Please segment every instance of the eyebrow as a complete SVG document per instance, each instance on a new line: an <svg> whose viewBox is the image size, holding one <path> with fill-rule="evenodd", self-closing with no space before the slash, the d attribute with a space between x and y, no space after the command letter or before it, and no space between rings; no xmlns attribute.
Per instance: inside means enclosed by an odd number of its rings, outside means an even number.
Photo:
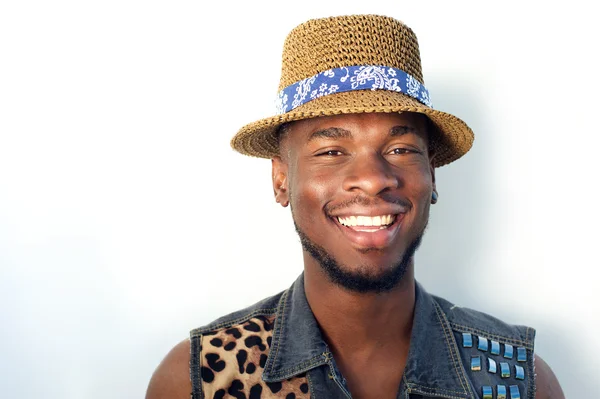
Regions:
<svg viewBox="0 0 600 399"><path fill-rule="evenodd" d="M334 127L325 129L319 130L311 134L308 140L308 142L321 138L330 139L340 139L345 138L349 139L353 138L352 133L348 130L340 128ZM391 128L390 131L390 136L393 137L401 136L408 133L415 133L416 129L409 126L399 125Z"/></svg>
<svg viewBox="0 0 600 399"><path fill-rule="evenodd" d="M325 129L316 131L317 132L312 133L308 140L308 142L312 141L319 138L336 139L347 138L351 138L353 137L351 132L345 129L334 127Z"/></svg>
<svg viewBox="0 0 600 399"><path fill-rule="evenodd" d="M390 131L390 136L394 137L397 136L401 136L408 133L415 133L416 129L412 127L408 126L394 126Z"/></svg>

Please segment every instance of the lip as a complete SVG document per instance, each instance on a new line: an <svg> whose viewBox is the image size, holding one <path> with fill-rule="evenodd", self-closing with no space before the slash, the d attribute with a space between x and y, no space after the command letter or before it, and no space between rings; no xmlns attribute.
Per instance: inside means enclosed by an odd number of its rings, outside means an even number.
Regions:
<svg viewBox="0 0 600 399"><path fill-rule="evenodd" d="M360 249L369 249L373 248L378 249L382 249L390 246L397 234L400 228L406 212L395 213L397 212L381 213L378 209L375 213L371 212L367 213L354 213L342 214L329 217L347 239L356 247ZM385 214L391 214L395 215L395 219L393 223L385 229L381 229L373 232L366 232L356 231L349 227L340 224L337 218L338 216L343 217L344 215L367 216L373 216L382 215Z"/></svg>
<svg viewBox="0 0 600 399"><path fill-rule="evenodd" d="M407 213L408 209L407 207L399 206L382 206L377 208L371 207L367 208L361 207L357 207L347 208L340 212L333 212L327 216L335 219L338 217L359 216L368 216L370 217L388 215L396 215L403 214Z"/></svg>

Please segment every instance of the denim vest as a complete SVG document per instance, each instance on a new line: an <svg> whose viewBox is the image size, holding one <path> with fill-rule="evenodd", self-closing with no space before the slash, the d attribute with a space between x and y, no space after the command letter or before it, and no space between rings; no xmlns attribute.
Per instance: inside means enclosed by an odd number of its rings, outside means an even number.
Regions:
<svg viewBox="0 0 600 399"><path fill-rule="evenodd" d="M315 398L319 399L352 398L348 387L319 328L305 296L303 273L289 289L254 305L221 318L206 326L191 331L190 375L192 384L192 399L235 398ZM437 398L508 399L534 399L535 393L533 358L534 330L528 327L509 325L491 316L472 310L458 307L441 298L431 295L416 282L416 301L409 353L396 398L413 399Z"/></svg>

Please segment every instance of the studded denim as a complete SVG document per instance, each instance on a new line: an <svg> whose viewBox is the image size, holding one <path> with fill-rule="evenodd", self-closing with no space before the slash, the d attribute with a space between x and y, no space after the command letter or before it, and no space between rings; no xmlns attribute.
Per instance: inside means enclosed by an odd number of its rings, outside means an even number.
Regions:
<svg viewBox="0 0 600 399"><path fill-rule="evenodd" d="M535 330L529 327L509 325L493 317L473 310L457 307L445 300L428 293L416 282L416 299L413 326L409 351L403 377L398 389L397 398L410 399L440 398L453 399L465 398L478 399L534 399L535 393L533 366L533 349ZM204 327L191 331L191 348L190 375L193 389L192 399L204 398L200 366L202 358L201 336L257 316L275 316L272 340L261 380L270 383L282 382L293 377L306 373L311 398L325 399L352 398L347 383L340 371L311 311L304 292L304 279L302 274L288 290L260 302L250 307L223 317Z"/></svg>

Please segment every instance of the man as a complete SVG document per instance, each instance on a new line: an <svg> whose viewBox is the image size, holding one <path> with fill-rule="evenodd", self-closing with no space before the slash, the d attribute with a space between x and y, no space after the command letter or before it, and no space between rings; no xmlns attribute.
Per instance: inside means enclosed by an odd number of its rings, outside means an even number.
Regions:
<svg viewBox="0 0 600 399"><path fill-rule="evenodd" d="M457 117L432 109L428 91L424 86L416 37L408 27L391 18L367 15L311 20L295 28L285 41L277 116L246 125L232 140L233 148L244 154L272 159L272 179L276 202L290 208L303 248L304 272L288 290L191 332L191 339L178 344L159 366L150 383L147 398L234 398L517 398L564 398L553 371L534 353L534 329L509 325L488 315L458 307L428 293L414 281L414 256L427 225L430 205L436 203L435 168L458 159L470 149L474 137L469 127Z"/></svg>

